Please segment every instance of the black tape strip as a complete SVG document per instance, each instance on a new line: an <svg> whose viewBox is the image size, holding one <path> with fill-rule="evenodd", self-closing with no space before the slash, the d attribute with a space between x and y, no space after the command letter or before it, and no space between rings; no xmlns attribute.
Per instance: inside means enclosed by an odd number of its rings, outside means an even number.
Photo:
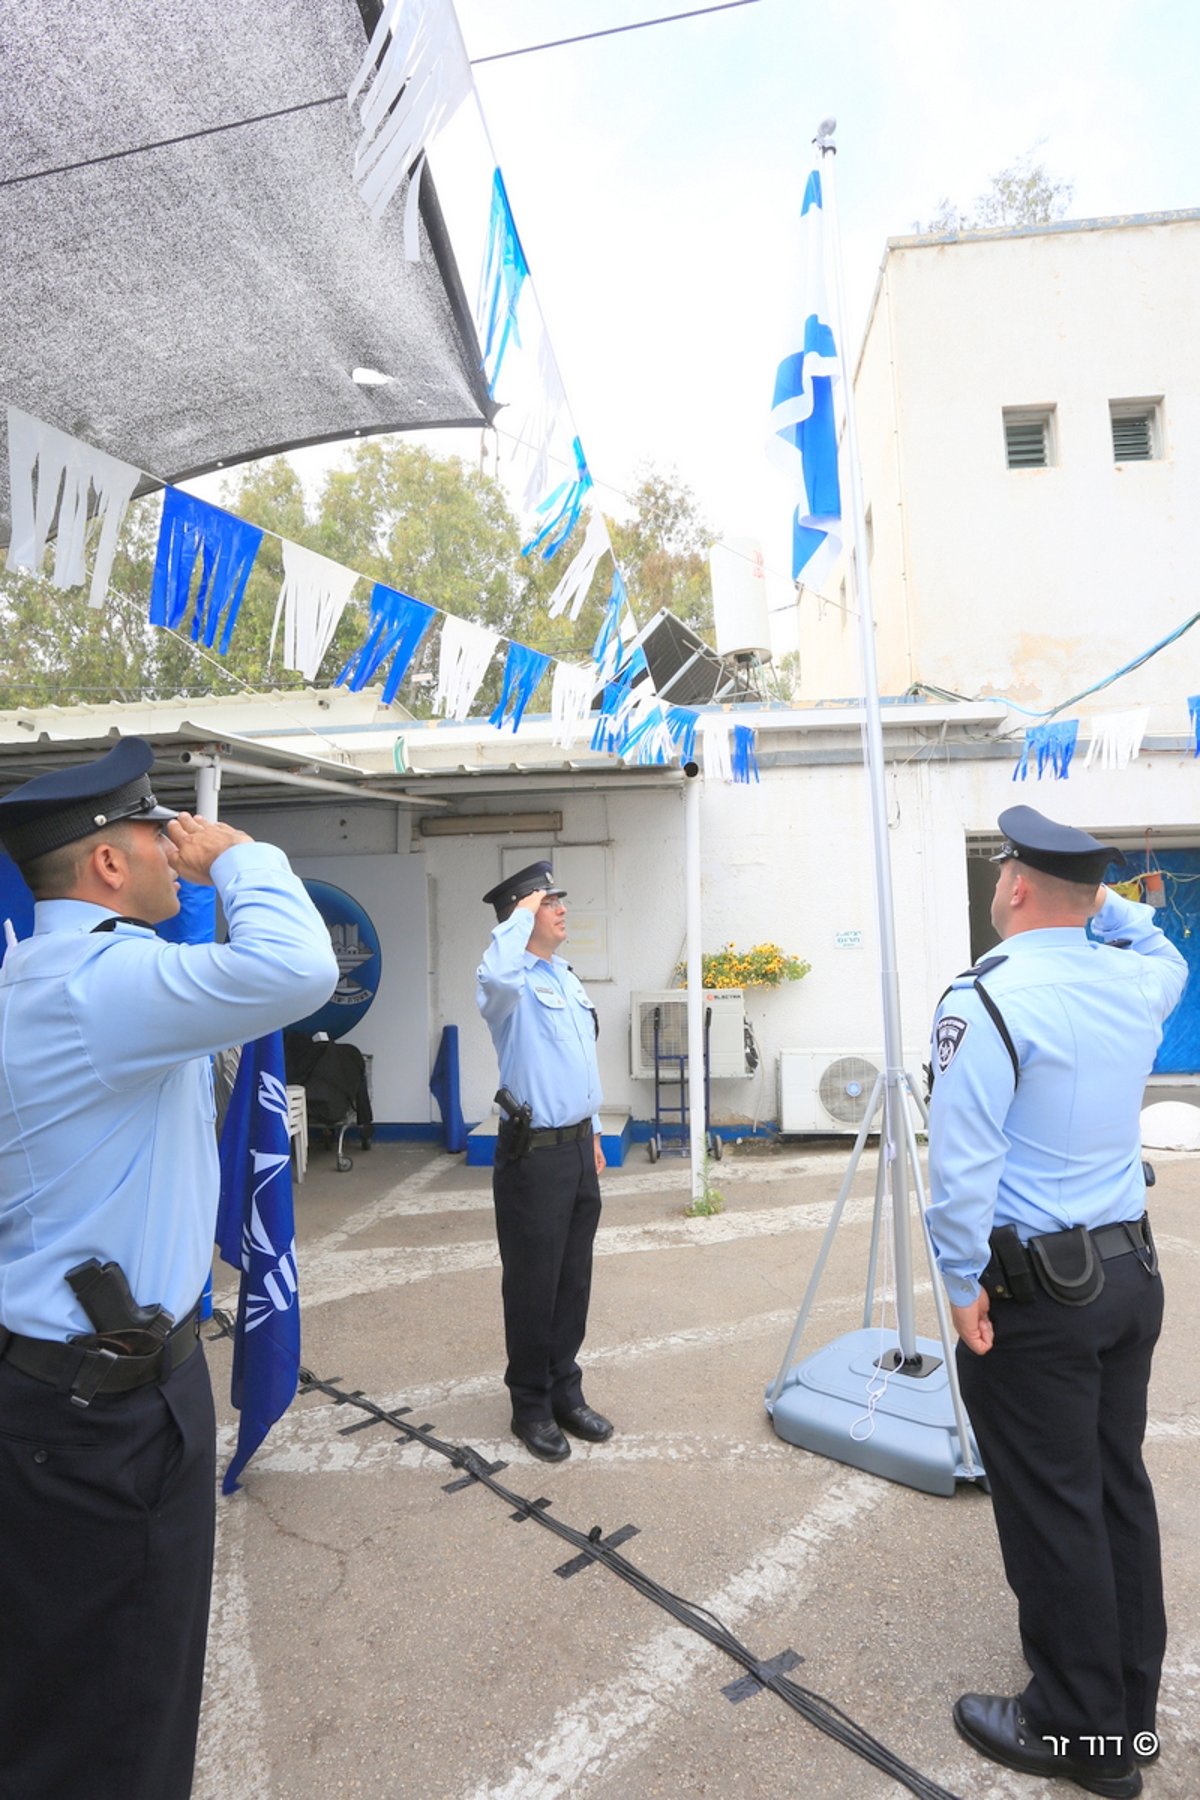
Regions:
<svg viewBox="0 0 1200 1800"><path fill-rule="evenodd" d="M478 1474L473 1471L456 1480L443 1486L443 1492L450 1493L460 1491L475 1484L479 1478ZM503 1461L499 1460L481 1465L480 1473L488 1475L494 1475L505 1469L508 1465Z"/></svg>
<svg viewBox="0 0 1200 1800"><path fill-rule="evenodd" d="M614 1550L633 1536L638 1535L639 1528L628 1523L604 1539L599 1537L599 1528L593 1528L593 1533L588 1533L591 1542L609 1550ZM562 1578L567 1579L590 1566L598 1559L590 1550L585 1552L556 1568L554 1572Z"/></svg>
<svg viewBox="0 0 1200 1800"><path fill-rule="evenodd" d="M523 1522L532 1514L538 1513L551 1506L552 1502L549 1498L543 1496L531 1502L526 1503L523 1507L509 1515L514 1522Z"/></svg>
<svg viewBox="0 0 1200 1800"><path fill-rule="evenodd" d="M382 1418L370 1416L340 1429L339 1435L349 1435L372 1428L385 1422ZM401 1413L407 1412L412 1409L404 1408L396 1410Z"/></svg>
<svg viewBox="0 0 1200 1800"><path fill-rule="evenodd" d="M805 1660L792 1649L787 1649L768 1661L759 1663L756 1668L733 1682L721 1687L721 1693L733 1704L737 1704L762 1692L767 1683L774 1677L785 1674Z"/></svg>

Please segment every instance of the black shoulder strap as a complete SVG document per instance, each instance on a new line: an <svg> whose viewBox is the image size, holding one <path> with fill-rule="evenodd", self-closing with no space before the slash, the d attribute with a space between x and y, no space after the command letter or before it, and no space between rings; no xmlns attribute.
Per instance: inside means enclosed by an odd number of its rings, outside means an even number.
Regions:
<svg viewBox="0 0 1200 1800"><path fill-rule="evenodd" d="M1014 1078L1014 1090L1019 1083L1020 1073L1019 1056L999 1007L987 991L980 978L1007 960L1006 954L997 954L984 959L957 977L956 981L971 978L973 987L996 1027L1012 1063ZM931 1093L935 1071L932 1065L927 1065L928 1091ZM935 1008L935 1013L955 986L952 982L940 997Z"/></svg>
<svg viewBox="0 0 1200 1800"><path fill-rule="evenodd" d="M155 930L152 924L137 917L123 915L113 915L92 928L92 934L114 931L119 924L130 924L151 931Z"/></svg>

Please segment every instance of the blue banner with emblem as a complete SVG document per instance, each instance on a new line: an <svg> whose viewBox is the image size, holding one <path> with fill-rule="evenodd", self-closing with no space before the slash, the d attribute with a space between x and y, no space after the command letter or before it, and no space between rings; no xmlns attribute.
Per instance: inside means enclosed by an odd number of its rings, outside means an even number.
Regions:
<svg viewBox="0 0 1200 1800"><path fill-rule="evenodd" d="M223 1479L223 1493L235 1492L242 1469L295 1396L298 1384L300 1332L287 1097L281 1032L277 1032L244 1045L220 1141L221 1177L216 1239L223 1260L242 1271L234 1339L231 1402L240 1412L237 1448Z"/></svg>

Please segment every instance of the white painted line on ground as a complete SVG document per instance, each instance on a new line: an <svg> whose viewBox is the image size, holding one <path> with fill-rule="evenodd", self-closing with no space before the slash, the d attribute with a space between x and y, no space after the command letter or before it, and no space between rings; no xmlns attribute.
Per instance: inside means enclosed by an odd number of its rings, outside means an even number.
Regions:
<svg viewBox="0 0 1200 1800"><path fill-rule="evenodd" d="M444 1246L389 1246L363 1250L324 1251L311 1248L301 1256L299 1270L301 1299L304 1310L435 1277L500 1267L494 1239ZM602 1227L596 1238L594 1256L638 1254L668 1249L703 1249L755 1237L770 1237L825 1229L832 1209L831 1199L799 1205L730 1213L692 1220L685 1217L630 1226ZM841 1216L844 1226L869 1222L873 1212L873 1198L848 1201ZM229 1294L222 1294L216 1304L228 1306Z"/></svg>
<svg viewBox="0 0 1200 1800"><path fill-rule="evenodd" d="M232 1501L217 1496L217 1535L212 1610L210 1616L194 1800L222 1800L235 1791L239 1800L271 1800L272 1791L265 1750L263 1702L250 1641L248 1592L245 1570L245 1538L249 1511L245 1497ZM223 1468L237 1435L232 1433L223 1455L219 1451L218 1468Z"/></svg>
<svg viewBox="0 0 1200 1800"><path fill-rule="evenodd" d="M446 1173L445 1161L435 1158L369 1205L354 1213L336 1230L315 1241L310 1250L324 1251L338 1248L352 1238L391 1218L425 1216L446 1212L492 1211L491 1170L477 1169L479 1187L435 1188L433 1184ZM840 1186L848 1159L820 1152L778 1156L761 1161L723 1162L712 1170L714 1187L771 1184L828 1173L833 1196ZM658 1164L641 1171L626 1167L606 1173L602 1179L602 1194L609 1199L657 1192L687 1197L690 1181L689 1165L682 1158L678 1163ZM875 1154L864 1152L860 1165L860 1184L874 1186Z"/></svg>
<svg viewBox="0 0 1200 1800"><path fill-rule="evenodd" d="M612 1778L621 1765L645 1750L647 1734L664 1714L670 1715L671 1697L704 1671L707 1680L735 1679L735 1666L687 1628L676 1624L644 1640L628 1654L624 1673L591 1689L573 1705L559 1711L546 1736L533 1745L520 1764L496 1783L485 1782L464 1791L464 1800L562 1800L585 1793L590 1782ZM750 1613L785 1599L794 1608L830 1541L839 1537L886 1500L889 1484L857 1473L841 1472L801 1522L759 1554L749 1565L701 1603L733 1629Z"/></svg>

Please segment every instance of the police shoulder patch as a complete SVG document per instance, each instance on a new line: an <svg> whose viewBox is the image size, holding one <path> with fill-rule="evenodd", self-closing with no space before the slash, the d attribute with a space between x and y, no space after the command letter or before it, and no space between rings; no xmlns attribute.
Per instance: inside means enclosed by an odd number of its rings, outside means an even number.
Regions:
<svg viewBox="0 0 1200 1800"><path fill-rule="evenodd" d="M969 1022L961 1017L950 1015L940 1019L936 1024L934 1044L938 1073L944 1075L951 1064L967 1032Z"/></svg>

